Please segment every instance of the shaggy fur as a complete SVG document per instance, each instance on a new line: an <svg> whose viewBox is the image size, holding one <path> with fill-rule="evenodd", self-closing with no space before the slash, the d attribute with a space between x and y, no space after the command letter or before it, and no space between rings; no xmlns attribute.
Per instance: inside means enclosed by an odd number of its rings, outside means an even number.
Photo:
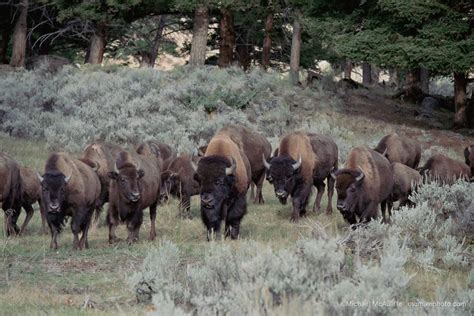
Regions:
<svg viewBox="0 0 474 316"><path fill-rule="evenodd" d="M461 161L455 160L446 156L441 154L437 154L429 158L425 165L419 169L420 173L430 179L434 179L443 183L449 184L453 184L456 180L461 179L468 181L471 177L471 172L470 167Z"/></svg>
<svg viewBox="0 0 474 316"><path fill-rule="evenodd" d="M391 163L398 162L408 166L414 169L417 168L420 161L421 155L421 147L419 143L409 138L401 136L397 134L391 134L382 138L382 139L374 150L381 154L385 153L385 155Z"/></svg>

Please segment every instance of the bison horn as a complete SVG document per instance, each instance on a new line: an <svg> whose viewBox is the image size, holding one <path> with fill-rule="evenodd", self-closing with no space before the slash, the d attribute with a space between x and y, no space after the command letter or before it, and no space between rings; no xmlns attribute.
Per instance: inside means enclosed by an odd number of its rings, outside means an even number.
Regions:
<svg viewBox="0 0 474 316"><path fill-rule="evenodd" d="M263 163L266 169L269 170L271 165L267 161L264 154L262 152L262 157Z"/></svg>
<svg viewBox="0 0 474 316"><path fill-rule="evenodd" d="M383 151L382 156L386 157L386 156L388 149L387 147L384 152Z"/></svg>
<svg viewBox="0 0 474 316"><path fill-rule="evenodd" d="M302 158L300 154L299 159L296 163L292 165L293 169L293 170L297 170L301 165L302 162Z"/></svg>
<svg viewBox="0 0 474 316"><path fill-rule="evenodd" d="M195 162L191 160L191 165L195 173L196 172L197 172L198 167L195 163Z"/></svg>
<svg viewBox="0 0 474 316"><path fill-rule="evenodd" d="M335 181L336 179L335 168L333 167L330 172L331 179L332 177Z"/></svg>
<svg viewBox="0 0 474 316"><path fill-rule="evenodd" d="M71 172L68 177L67 175L65 178L65 182L68 183L70 180L72 176L72 172L73 174L72 170Z"/></svg>
<svg viewBox="0 0 474 316"><path fill-rule="evenodd" d="M360 174L356 176L355 180L358 182L362 180L365 176L364 172L363 171L359 165L358 167L359 173Z"/></svg>
<svg viewBox="0 0 474 316"><path fill-rule="evenodd" d="M232 163L230 167L226 168L225 169L225 174L228 175L232 175L235 171L236 167L236 163L234 158L232 156L231 159Z"/></svg>
<svg viewBox="0 0 474 316"><path fill-rule="evenodd" d="M117 164L115 161L114 168L114 172L118 174L119 172L119 170L117 166Z"/></svg>
<svg viewBox="0 0 474 316"><path fill-rule="evenodd" d="M35 172L37 173L38 180L39 178L40 183L42 183L44 179L39 172Z"/></svg>

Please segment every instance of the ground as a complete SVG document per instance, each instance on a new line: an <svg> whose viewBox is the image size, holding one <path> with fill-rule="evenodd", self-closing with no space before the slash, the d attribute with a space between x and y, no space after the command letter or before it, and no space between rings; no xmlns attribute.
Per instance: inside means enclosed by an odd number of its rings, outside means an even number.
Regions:
<svg viewBox="0 0 474 316"><path fill-rule="evenodd" d="M200 220L197 199L192 200L193 220L176 219L177 203L173 200L158 208L157 225L158 238L153 242L147 240L150 225L147 211L145 215L146 219L141 231L139 244L128 246L124 241L112 246L107 241L107 229L104 225L105 210L99 223L90 232L90 249L82 251L72 251L72 235L68 224L61 235L59 251L49 250L50 235L40 235L40 216L36 211L26 236L0 240L1 253L0 274L0 314L78 314L87 313L110 314L145 314L151 307L136 303L135 296L127 280L141 265L142 260L153 247L157 247L164 240L171 240L184 251L188 262L199 259L207 243L205 230ZM265 183L264 189L265 205L255 205L249 202L248 213L241 224L241 238L260 242L276 248L291 246L299 238L308 234L311 222L319 222L332 234L343 234L347 227L337 210L331 215L309 213L309 217L297 223L290 223L291 203L284 205L279 204L269 184ZM364 96L353 96L354 108L339 112L325 113L343 125L357 128L360 133L383 133L402 130L423 142L425 150L433 145L442 146L450 150L460 159L465 145L474 142L472 138L448 131L433 129L427 131L418 128L420 123L403 116L410 112L409 107L391 121L386 116L387 110L377 110L381 113L376 119L377 111L362 111L363 102L358 103ZM408 267L414 276L410 287L410 294L428 299L434 296L438 284L446 284L448 288L458 285L466 287L468 271L444 271L440 273L428 272L415 267ZM41 170L48 153L45 142L14 139L7 136L0 136L0 148L21 163ZM119 237L126 238L126 229L122 225L118 233ZM327 203L325 194L321 209L325 210ZM308 208L312 209L314 194ZM239 243L227 240L216 242Z"/></svg>

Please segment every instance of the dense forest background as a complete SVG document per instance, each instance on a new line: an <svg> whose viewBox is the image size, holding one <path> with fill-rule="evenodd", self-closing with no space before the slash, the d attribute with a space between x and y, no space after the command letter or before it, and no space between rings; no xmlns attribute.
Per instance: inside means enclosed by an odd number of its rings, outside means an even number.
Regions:
<svg viewBox="0 0 474 316"><path fill-rule="evenodd" d="M319 61L325 60L346 79L351 79L354 66L361 66L363 85L385 84L394 89L395 95L419 104L429 92L429 78L448 77L454 84L454 98L451 105L455 114L455 126L472 126L474 119L466 89L473 80L468 74L474 69L474 6L470 0L351 0L345 1L323 0L240 0L236 1L162 0L102 0L80 1L48 0L0 1L0 62L15 67L34 67L35 61L43 55L57 63L100 64L107 60L153 68L160 56L166 53L183 57L192 66L210 64L225 67L236 65L246 70L253 66L288 71L294 84L301 82L301 70L308 70L309 78L317 77ZM385 80L379 79L381 74L386 74ZM174 35L187 34L183 39Z"/></svg>

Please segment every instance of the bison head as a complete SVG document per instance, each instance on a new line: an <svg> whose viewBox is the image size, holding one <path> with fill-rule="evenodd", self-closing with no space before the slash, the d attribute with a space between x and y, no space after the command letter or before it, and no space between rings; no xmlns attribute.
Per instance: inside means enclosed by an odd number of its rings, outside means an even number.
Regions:
<svg viewBox="0 0 474 316"><path fill-rule="evenodd" d="M272 184L273 184L276 196L282 204L286 204L288 196L293 192L295 186L299 179L302 161L301 156L297 162L289 156L279 156L271 158L270 162L265 161L267 160L263 156L263 160L266 170L266 179Z"/></svg>
<svg viewBox="0 0 474 316"><path fill-rule="evenodd" d="M228 199L235 182L235 176L236 164L233 158L231 163L227 158L219 156L208 156L201 159L198 164L194 179L200 184L201 213L209 231L213 230L218 233L223 214L221 214L226 200Z"/></svg>
<svg viewBox="0 0 474 316"><path fill-rule="evenodd" d="M72 173L68 176L67 176L60 172L48 172L42 176L38 173L38 177L41 183L42 190L41 195L42 202L48 212L53 213L59 213L63 208L66 201L66 189L67 185L70 180Z"/></svg>
<svg viewBox="0 0 474 316"><path fill-rule="evenodd" d="M180 183L179 174L173 172L169 170L162 172L161 177L160 200L163 203L167 201L169 197L169 195L177 196L179 197L180 192L179 187L180 189Z"/></svg>
<svg viewBox="0 0 474 316"><path fill-rule="evenodd" d="M337 172L331 171L331 176L336 180L337 200L337 207L343 216L354 213L355 210L360 201L361 196L362 186L363 180L365 176L364 172L358 167L358 170L344 169L337 170Z"/></svg>
<svg viewBox="0 0 474 316"><path fill-rule="evenodd" d="M125 163L119 170L115 164L115 170L108 173L109 178L113 181L116 181L119 195L127 202L135 203L139 201L141 196L141 183L140 179L145 175L144 171L137 166L133 164L129 163Z"/></svg>

